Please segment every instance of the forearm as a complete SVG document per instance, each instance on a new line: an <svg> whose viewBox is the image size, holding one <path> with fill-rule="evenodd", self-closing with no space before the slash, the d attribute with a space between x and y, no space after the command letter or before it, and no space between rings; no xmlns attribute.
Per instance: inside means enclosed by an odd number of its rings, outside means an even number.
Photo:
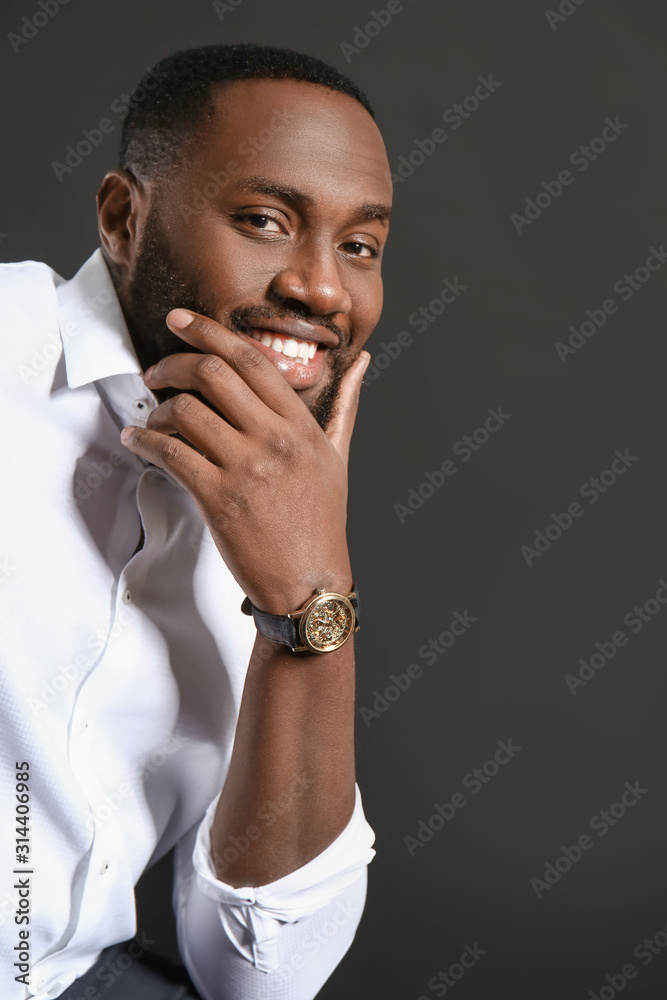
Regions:
<svg viewBox="0 0 667 1000"><path fill-rule="evenodd" d="M216 810L211 839L213 858L219 878L234 887L267 885L302 866L326 848L341 833L352 815L355 800L354 737L354 693L355 671L353 639L332 653L297 656L258 635L248 670L228 775ZM239 839L246 846L241 854L238 849Z"/></svg>
<svg viewBox="0 0 667 1000"><path fill-rule="evenodd" d="M145 383L155 391L169 387L199 392L211 405L207 406L186 391L167 400L152 411L144 428L124 428L122 439L125 446L170 472L192 496L225 563L255 607L271 615L283 615L295 609L319 588L345 595L353 585L346 541L347 461L363 372L371 356L362 351L345 369L338 386L335 408L323 431L304 402L257 347L206 317L179 308L168 313L168 326L196 350L164 357L145 373ZM321 853L344 829L354 810L354 654L351 640L334 652L296 656L258 637L245 683L230 766L214 818L211 849L219 879L234 887L266 885L296 870Z"/></svg>

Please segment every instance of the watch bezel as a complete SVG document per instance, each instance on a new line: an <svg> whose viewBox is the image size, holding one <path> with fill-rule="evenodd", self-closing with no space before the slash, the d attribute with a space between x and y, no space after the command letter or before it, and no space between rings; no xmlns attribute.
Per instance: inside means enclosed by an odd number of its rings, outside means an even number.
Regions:
<svg viewBox="0 0 667 1000"><path fill-rule="evenodd" d="M322 592L313 596L304 607L296 613L288 615L289 618L298 619L298 634L303 645L294 651L308 651L318 654L328 653L340 648L351 636L357 630L356 621L356 613L350 598L355 597L355 592L350 593L349 597L335 592ZM337 600L346 607L349 619L349 624L345 635L336 642L323 647L315 646L307 636L307 626L310 618L319 605L333 599Z"/></svg>

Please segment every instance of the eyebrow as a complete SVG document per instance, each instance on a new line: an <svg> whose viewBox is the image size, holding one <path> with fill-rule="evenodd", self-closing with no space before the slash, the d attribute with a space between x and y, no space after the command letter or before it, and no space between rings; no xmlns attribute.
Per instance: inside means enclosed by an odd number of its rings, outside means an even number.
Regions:
<svg viewBox="0 0 667 1000"><path fill-rule="evenodd" d="M297 205L310 206L314 205L314 199L309 195L291 186L276 182L269 178L260 176L248 176L234 181L233 186L237 190L257 193L277 197ZM377 220L388 225L391 213L391 207L385 204L377 203L364 203L352 211L352 219Z"/></svg>

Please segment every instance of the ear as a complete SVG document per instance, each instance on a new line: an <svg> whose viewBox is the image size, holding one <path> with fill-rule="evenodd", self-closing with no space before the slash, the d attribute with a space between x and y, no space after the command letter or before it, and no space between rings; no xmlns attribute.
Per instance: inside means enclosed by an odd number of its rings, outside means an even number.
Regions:
<svg viewBox="0 0 667 1000"><path fill-rule="evenodd" d="M115 266L119 274L125 279L131 274L137 247L137 237L141 230L143 217L148 204L147 193L141 183L129 171L116 169L106 174L97 195L98 226L101 241L105 254Z"/></svg>

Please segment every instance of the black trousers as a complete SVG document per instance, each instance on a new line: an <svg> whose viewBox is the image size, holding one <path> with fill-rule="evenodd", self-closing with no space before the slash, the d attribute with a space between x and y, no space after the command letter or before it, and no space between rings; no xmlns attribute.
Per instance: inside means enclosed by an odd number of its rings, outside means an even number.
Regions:
<svg viewBox="0 0 667 1000"><path fill-rule="evenodd" d="M129 941L105 949L96 963L81 977L76 980L58 1000L201 1000L184 967L176 965L147 951L139 942Z"/></svg>

